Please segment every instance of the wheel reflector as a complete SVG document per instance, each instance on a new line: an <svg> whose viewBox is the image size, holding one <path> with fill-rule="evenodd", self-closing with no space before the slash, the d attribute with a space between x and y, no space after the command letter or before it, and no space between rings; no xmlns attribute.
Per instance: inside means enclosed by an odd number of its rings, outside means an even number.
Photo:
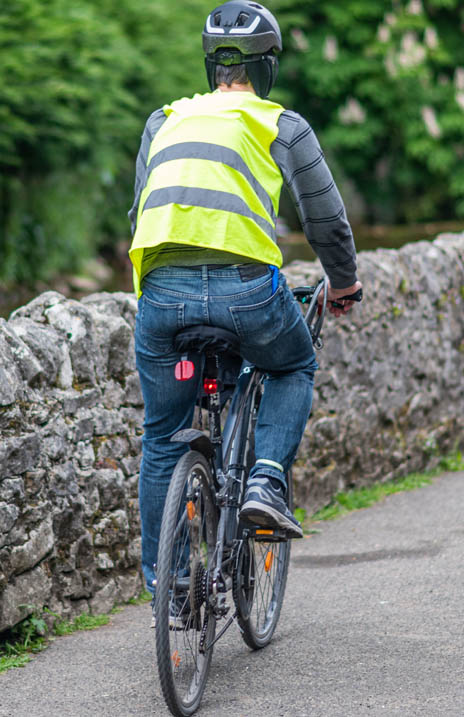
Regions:
<svg viewBox="0 0 464 717"><path fill-rule="evenodd" d="M193 501L188 501L186 505L187 515L189 521L192 521L195 516L196 512L195 507Z"/></svg>
<svg viewBox="0 0 464 717"><path fill-rule="evenodd" d="M181 658L177 650L175 650L172 655L171 658L173 663L176 668L178 668L181 662Z"/></svg>
<svg viewBox="0 0 464 717"><path fill-rule="evenodd" d="M270 549L266 555L264 566L266 572L269 572L272 566L274 558L274 554Z"/></svg>

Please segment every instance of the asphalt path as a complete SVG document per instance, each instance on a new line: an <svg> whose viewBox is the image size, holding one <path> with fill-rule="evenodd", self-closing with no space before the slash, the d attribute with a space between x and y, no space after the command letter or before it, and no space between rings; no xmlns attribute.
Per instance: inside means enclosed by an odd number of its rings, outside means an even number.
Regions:
<svg viewBox="0 0 464 717"><path fill-rule="evenodd" d="M233 627L216 646L208 685L198 714L202 717L344 717L436 716L464 717L464 635L463 624L464 554L464 473L452 473L436 479L433 484L413 492L397 494L372 507L320 525L322 533L294 542L286 599L273 643L259 652L251 652L243 642L237 628ZM149 628L150 607L126 607L105 627L60 638L23 668L0 674L0 717L162 717L168 714L160 692L155 660L154 631Z"/></svg>

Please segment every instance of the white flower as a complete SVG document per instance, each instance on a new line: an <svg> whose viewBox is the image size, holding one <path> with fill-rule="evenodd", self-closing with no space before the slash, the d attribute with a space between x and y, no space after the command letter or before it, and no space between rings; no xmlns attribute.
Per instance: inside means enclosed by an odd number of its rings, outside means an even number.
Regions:
<svg viewBox="0 0 464 717"><path fill-rule="evenodd" d="M309 41L308 39L301 29L297 28L293 28L291 32L292 39L296 48L301 51L307 51L309 48Z"/></svg>
<svg viewBox="0 0 464 717"><path fill-rule="evenodd" d="M464 109L464 92L457 92L455 98L457 103L463 111Z"/></svg>
<svg viewBox="0 0 464 717"><path fill-rule="evenodd" d="M408 31L402 38L401 43L402 49L406 52L410 52L414 51L415 47L416 47L418 42L416 33L412 31Z"/></svg>
<svg viewBox="0 0 464 717"><path fill-rule="evenodd" d="M390 77L395 77L397 74L397 68L395 60L395 56L394 51L390 50L385 58L384 62L387 73Z"/></svg>
<svg viewBox="0 0 464 717"><path fill-rule="evenodd" d="M429 49L433 49L437 48L438 44L438 36L435 28L429 26L426 29L424 35L424 41L426 45Z"/></svg>
<svg viewBox="0 0 464 717"><path fill-rule="evenodd" d="M389 41L391 33L390 28L386 25L380 25L378 29L378 34L377 32L378 40L383 43L384 43Z"/></svg>
<svg viewBox="0 0 464 717"><path fill-rule="evenodd" d="M423 8L421 0L411 0L407 8L407 12L412 15L419 15L423 12Z"/></svg>
<svg viewBox="0 0 464 717"><path fill-rule="evenodd" d="M421 110L421 115L429 135L435 138L438 138L442 135L442 131L439 125L436 117L435 110L430 106L423 106Z"/></svg>
<svg viewBox="0 0 464 717"><path fill-rule="evenodd" d="M328 35L325 40L323 50L323 55L326 60L332 62L336 60L338 56L338 45L337 41L336 36Z"/></svg>
<svg viewBox="0 0 464 717"><path fill-rule="evenodd" d="M339 109L339 116L341 123L345 125L356 124L360 124L364 122L366 117L365 111L360 104L359 101L352 97L347 99L345 106Z"/></svg>
<svg viewBox="0 0 464 717"><path fill-rule="evenodd" d="M455 71L454 79L454 83L457 90L464 90L464 68L462 67L457 67Z"/></svg>
<svg viewBox="0 0 464 717"><path fill-rule="evenodd" d="M385 22L389 25L392 26L397 23L397 17L392 13L386 13L384 17Z"/></svg>
<svg viewBox="0 0 464 717"><path fill-rule="evenodd" d="M426 50L418 41L417 36L415 32L409 31L403 37L401 43L401 51L398 55L398 63L405 68L417 66L423 61L426 55Z"/></svg>

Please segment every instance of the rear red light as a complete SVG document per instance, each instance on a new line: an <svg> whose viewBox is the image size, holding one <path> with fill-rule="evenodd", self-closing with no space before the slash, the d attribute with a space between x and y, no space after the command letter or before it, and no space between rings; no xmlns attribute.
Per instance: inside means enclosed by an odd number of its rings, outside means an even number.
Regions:
<svg viewBox="0 0 464 717"><path fill-rule="evenodd" d="M192 378L194 374L194 365L192 361L186 360L181 360L176 364L175 369L175 378L179 381L184 381L188 380Z"/></svg>
<svg viewBox="0 0 464 717"><path fill-rule="evenodd" d="M203 384L203 388L206 394L213 394L218 392L218 381L215 379L209 379L205 378Z"/></svg>

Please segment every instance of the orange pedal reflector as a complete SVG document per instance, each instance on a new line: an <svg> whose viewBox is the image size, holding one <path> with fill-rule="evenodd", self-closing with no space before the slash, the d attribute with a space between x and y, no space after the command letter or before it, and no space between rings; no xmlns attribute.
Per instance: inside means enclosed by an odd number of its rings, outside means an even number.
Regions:
<svg viewBox="0 0 464 717"><path fill-rule="evenodd" d="M270 549L267 554L265 559L264 568L266 572L269 572L272 566L274 558L274 554Z"/></svg>
<svg viewBox="0 0 464 717"><path fill-rule="evenodd" d="M269 529L256 529L255 534L258 535L273 535L274 533L274 531Z"/></svg>
<svg viewBox="0 0 464 717"><path fill-rule="evenodd" d="M179 666L181 662L181 658L177 650L175 650L172 655L171 658L176 668L179 667Z"/></svg>
<svg viewBox="0 0 464 717"><path fill-rule="evenodd" d="M195 506L193 502L194 501L188 501L186 505L187 516L189 521L192 521L195 516L196 512Z"/></svg>

